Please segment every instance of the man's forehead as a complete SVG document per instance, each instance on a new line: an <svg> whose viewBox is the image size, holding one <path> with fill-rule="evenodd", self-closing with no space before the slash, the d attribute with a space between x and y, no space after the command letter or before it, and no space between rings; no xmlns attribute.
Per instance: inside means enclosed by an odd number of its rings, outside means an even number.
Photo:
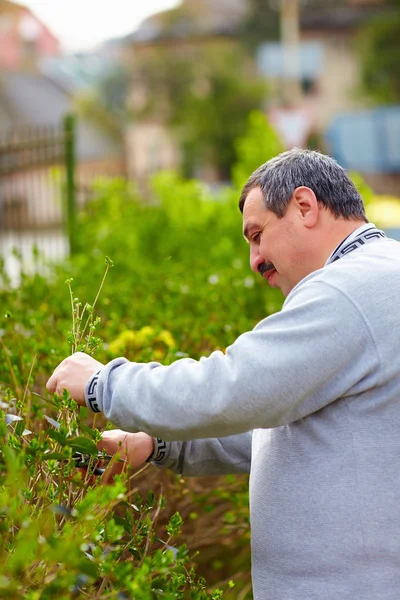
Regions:
<svg viewBox="0 0 400 600"><path fill-rule="evenodd" d="M255 188L248 194L243 207L243 233L245 237L248 237L248 233L251 229L259 227L265 219L269 211L266 209L262 192L260 188Z"/></svg>
<svg viewBox="0 0 400 600"><path fill-rule="evenodd" d="M266 209L264 197L262 191L259 187L256 187L251 190L247 196L244 203L243 208L243 219L250 218L250 216L255 216L264 213Z"/></svg>

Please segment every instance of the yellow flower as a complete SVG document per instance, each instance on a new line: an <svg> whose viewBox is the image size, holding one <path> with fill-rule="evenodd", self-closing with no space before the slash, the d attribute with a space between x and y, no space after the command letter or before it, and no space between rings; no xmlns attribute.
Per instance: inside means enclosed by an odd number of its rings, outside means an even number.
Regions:
<svg viewBox="0 0 400 600"><path fill-rule="evenodd" d="M170 331L166 330L162 330L157 336L156 338L155 338L157 342L162 342L169 348L175 348L176 344L174 339Z"/></svg>
<svg viewBox="0 0 400 600"><path fill-rule="evenodd" d="M137 331L127 330L120 333L116 339L109 344L109 350L111 354L115 356L124 354L128 352L137 352L147 348L151 348L154 356L154 360L159 360L165 355L166 349L176 348L176 344L172 334L167 330L163 330L158 333L151 326L146 326Z"/></svg>
<svg viewBox="0 0 400 600"><path fill-rule="evenodd" d="M123 353L128 347L135 347L136 336L134 331L130 330L125 330L119 334L117 338L109 344L109 350L111 354L115 355L119 355Z"/></svg>
<svg viewBox="0 0 400 600"><path fill-rule="evenodd" d="M154 339L155 333L154 329L153 328L149 326L145 326L138 331L137 330L136 335L137 347L141 348L146 346L151 345L151 341Z"/></svg>

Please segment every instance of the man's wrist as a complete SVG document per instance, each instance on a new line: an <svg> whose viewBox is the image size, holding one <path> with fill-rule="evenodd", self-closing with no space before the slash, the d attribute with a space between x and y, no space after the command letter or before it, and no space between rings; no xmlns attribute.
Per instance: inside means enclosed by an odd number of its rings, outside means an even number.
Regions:
<svg viewBox="0 0 400 600"><path fill-rule="evenodd" d="M153 438L154 447L153 451L145 462L162 462L166 455L167 449L167 445L165 441L160 438Z"/></svg>
<svg viewBox="0 0 400 600"><path fill-rule="evenodd" d="M101 372L101 369L93 375L88 382L86 386L85 393L85 400L88 407L91 411L96 413L101 411L97 397L98 380Z"/></svg>

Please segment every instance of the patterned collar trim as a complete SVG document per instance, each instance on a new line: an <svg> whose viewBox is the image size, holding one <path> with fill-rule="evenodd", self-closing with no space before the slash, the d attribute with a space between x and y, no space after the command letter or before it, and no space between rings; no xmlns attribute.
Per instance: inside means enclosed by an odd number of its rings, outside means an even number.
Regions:
<svg viewBox="0 0 400 600"><path fill-rule="evenodd" d="M355 250L364 245L386 237L385 233L377 228L374 224L369 223L360 227L345 238L333 252L327 260L326 265L334 262Z"/></svg>

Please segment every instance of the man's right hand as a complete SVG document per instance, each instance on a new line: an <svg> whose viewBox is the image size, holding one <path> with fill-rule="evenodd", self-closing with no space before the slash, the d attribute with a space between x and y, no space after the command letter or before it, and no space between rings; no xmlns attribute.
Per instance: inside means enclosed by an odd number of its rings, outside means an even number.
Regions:
<svg viewBox="0 0 400 600"><path fill-rule="evenodd" d="M100 450L105 450L108 455L113 456L117 453L120 458L126 461L131 469L135 469L143 465L150 456L154 450L154 439L149 435L143 432L137 433L130 433L118 429L114 430L106 431L102 434L102 439L96 444ZM114 476L122 472L126 466L123 462L116 461L106 470L104 478L106 482Z"/></svg>

